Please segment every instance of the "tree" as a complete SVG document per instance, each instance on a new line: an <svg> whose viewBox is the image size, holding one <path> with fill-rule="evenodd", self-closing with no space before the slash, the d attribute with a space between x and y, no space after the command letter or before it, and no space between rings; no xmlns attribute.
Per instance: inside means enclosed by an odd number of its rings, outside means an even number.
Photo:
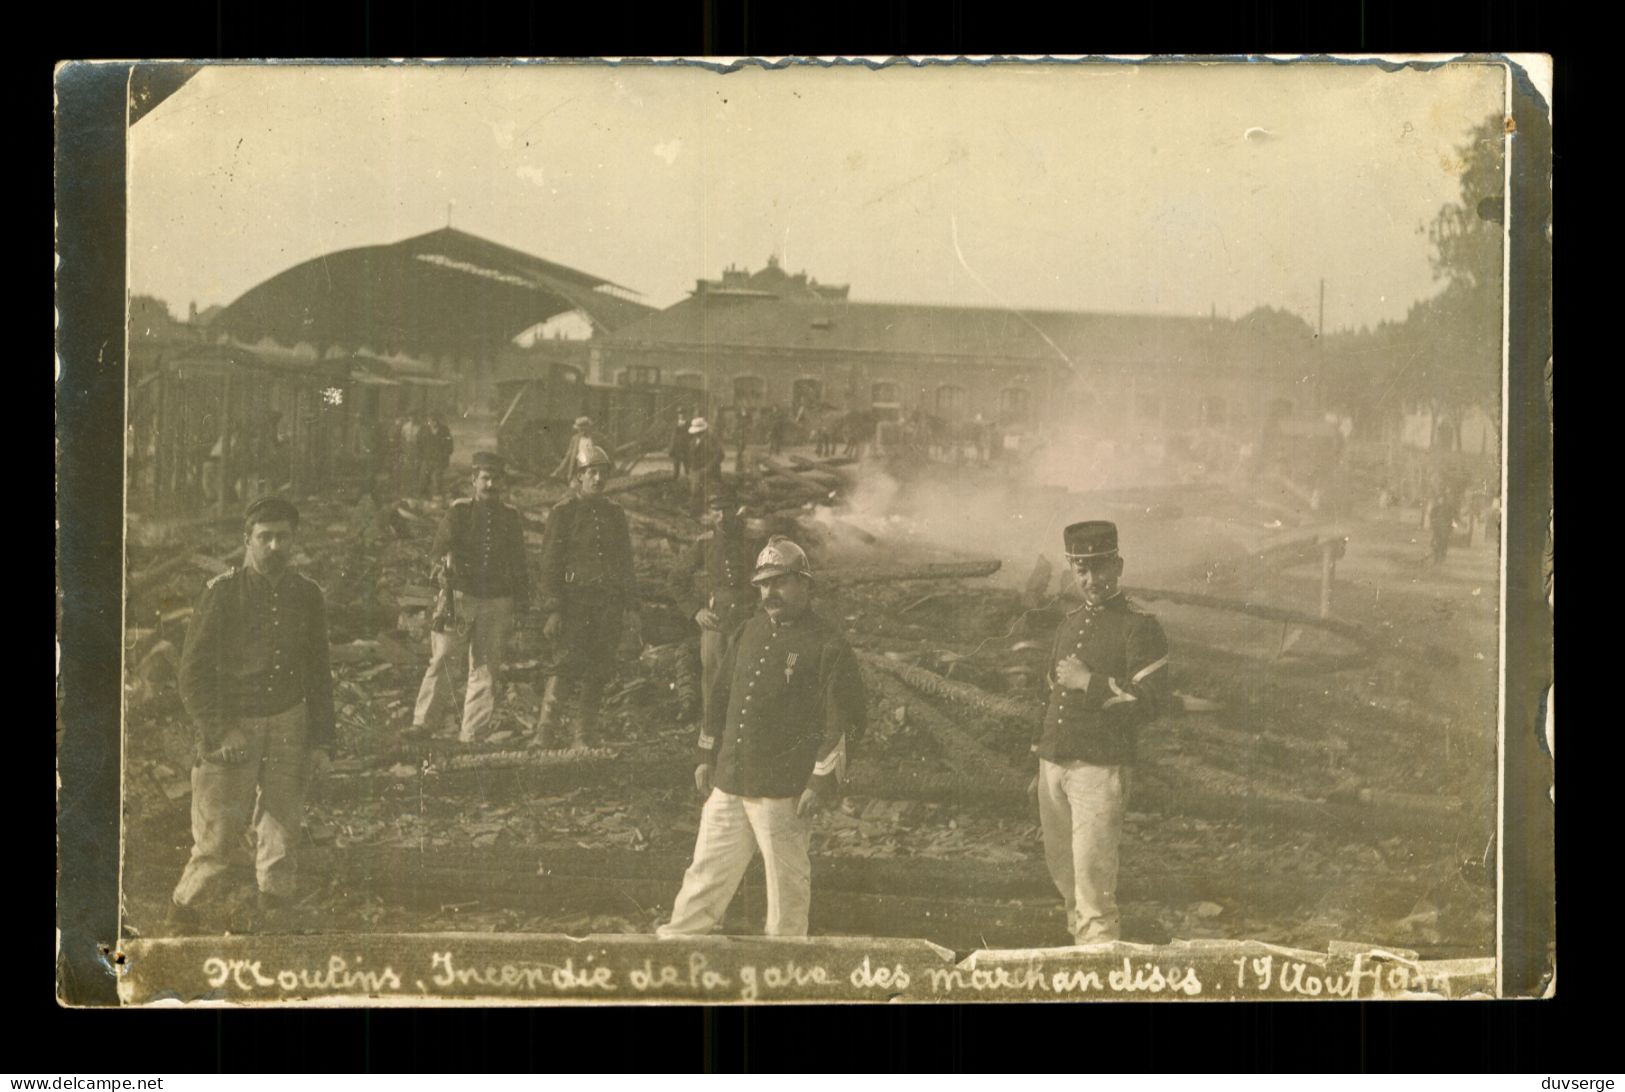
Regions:
<svg viewBox="0 0 1625 1092"><path fill-rule="evenodd" d="M1435 280L1444 283L1439 294L1414 306L1407 318L1404 339L1413 347L1393 385L1403 399L1430 407L1436 430L1441 418L1459 422L1463 413L1474 406L1492 410L1499 402L1504 228L1503 185L1505 164L1503 120L1494 114L1472 129L1467 143L1457 148L1462 170L1458 201L1442 206L1430 223L1418 227L1433 246L1430 258Z"/></svg>

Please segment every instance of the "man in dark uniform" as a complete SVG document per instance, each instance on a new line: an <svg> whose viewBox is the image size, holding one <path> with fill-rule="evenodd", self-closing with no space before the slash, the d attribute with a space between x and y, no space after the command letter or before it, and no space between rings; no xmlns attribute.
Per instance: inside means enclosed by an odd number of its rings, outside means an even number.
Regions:
<svg viewBox="0 0 1625 1092"><path fill-rule="evenodd" d="M1119 847L1138 730L1166 709L1168 645L1157 619L1128 603L1118 587L1123 568L1114 523L1087 520L1065 528L1063 545L1084 602L1064 616L1057 630L1045 684L1049 691L1047 708L1032 748L1039 758L1039 770L1031 788L1038 798L1047 865L1066 907L1069 931L1079 944L1117 940L1120 934L1120 917L1116 897Z"/></svg>
<svg viewBox="0 0 1625 1092"><path fill-rule="evenodd" d="M727 637L755 612L758 596L751 584L753 560L736 496L724 484L710 495L705 520L709 528L688 548L670 572L670 589L673 599L701 628L700 643L702 705L708 715L721 667Z"/></svg>
<svg viewBox="0 0 1625 1092"><path fill-rule="evenodd" d="M712 433L708 421L703 417L695 417L690 424L689 431L691 442L689 453L689 463L691 474L691 514L697 517L703 514L706 506L705 497L722 483L722 471L725 454L722 445Z"/></svg>
<svg viewBox="0 0 1625 1092"><path fill-rule="evenodd" d="M614 673L625 613L637 627L638 598L628 522L624 511L601 494L612 465L606 451L592 444L581 453L572 480L572 493L553 508L546 524L542 549L541 606L546 618L544 633L549 645L542 664L545 682L534 747L546 749L552 745L564 683L578 681L580 685L580 713L572 725L572 747L588 747L597 726L603 690Z"/></svg>
<svg viewBox="0 0 1625 1092"><path fill-rule="evenodd" d="M323 591L312 581L290 569L299 512L289 501L270 495L250 504L245 517L245 563L208 581L192 618L179 672L180 695L198 735L192 778L192 854L173 893L172 925L183 930L197 927L196 908L209 885L229 870L248 829L253 829L259 907L268 917L286 909L296 889L296 860L307 784L327 773L334 736L334 708Z"/></svg>
<svg viewBox="0 0 1625 1092"><path fill-rule="evenodd" d="M771 936L806 936L811 888L809 845L812 815L839 798L850 743L862 737L866 724L866 699L857 660L838 628L810 610L813 586L806 554L792 541L776 535L758 555L754 577L763 605L730 640L718 686L698 741L695 787L706 798L692 862L675 902L671 921L657 931L665 937L710 933L718 926L758 846L764 859L767 889L766 933Z"/></svg>
<svg viewBox="0 0 1625 1092"><path fill-rule="evenodd" d="M669 452L673 467L673 480L675 481L683 477L687 469L690 446L689 427L689 416L686 409L678 409L677 418L670 442Z"/></svg>
<svg viewBox="0 0 1625 1092"><path fill-rule="evenodd" d="M529 580L519 511L501 501L505 465L499 455L484 451L473 454L472 496L452 501L432 543L431 553L435 566L443 566L453 589L455 619L441 632L430 632L431 658L415 704L412 731L416 734L438 730L451 700L452 666L467 655L468 673L459 740L470 743L490 729L498 713L506 644L517 614L528 608Z"/></svg>

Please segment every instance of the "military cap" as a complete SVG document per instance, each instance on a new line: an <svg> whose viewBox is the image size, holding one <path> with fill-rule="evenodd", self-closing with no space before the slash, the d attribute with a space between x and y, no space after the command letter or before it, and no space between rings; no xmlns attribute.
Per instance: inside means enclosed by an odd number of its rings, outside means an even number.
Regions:
<svg viewBox="0 0 1625 1092"><path fill-rule="evenodd" d="M810 579L812 574L807 556L799 546L785 536L774 535L758 556L751 583L761 583L778 576L793 573L802 575Z"/></svg>
<svg viewBox="0 0 1625 1092"><path fill-rule="evenodd" d="M471 456L472 466L477 470L483 469L495 472L502 472L505 468L505 461L498 453L487 451L478 451Z"/></svg>
<svg viewBox="0 0 1625 1092"><path fill-rule="evenodd" d="M705 418L701 416L697 416L690 421L689 434L699 434L705 432L709 427Z"/></svg>
<svg viewBox="0 0 1625 1092"><path fill-rule="evenodd" d="M573 429L580 430L592 427L593 421L588 417L583 415L576 418L573 423Z"/></svg>
<svg viewBox="0 0 1625 1092"><path fill-rule="evenodd" d="M245 512L245 522L251 526L256 523L287 522L297 524L299 520L299 512L296 506L282 496L268 495L257 499L248 506Z"/></svg>
<svg viewBox="0 0 1625 1092"><path fill-rule="evenodd" d="M1118 535L1116 525L1110 521L1093 520L1077 522L1066 527L1064 533L1064 549L1068 560L1112 557L1118 554Z"/></svg>

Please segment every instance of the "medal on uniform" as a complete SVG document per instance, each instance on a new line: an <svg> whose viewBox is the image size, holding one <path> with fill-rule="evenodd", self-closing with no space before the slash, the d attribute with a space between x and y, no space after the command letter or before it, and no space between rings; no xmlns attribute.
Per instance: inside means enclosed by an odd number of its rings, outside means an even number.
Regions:
<svg viewBox="0 0 1625 1092"><path fill-rule="evenodd" d="M790 684L795 665L798 658L798 652L791 652L787 654L785 671L786 685Z"/></svg>

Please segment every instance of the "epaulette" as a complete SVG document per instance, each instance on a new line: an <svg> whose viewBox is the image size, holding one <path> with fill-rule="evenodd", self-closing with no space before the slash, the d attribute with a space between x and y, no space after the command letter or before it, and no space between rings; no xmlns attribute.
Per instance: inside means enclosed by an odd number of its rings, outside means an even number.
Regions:
<svg viewBox="0 0 1625 1092"><path fill-rule="evenodd" d="M711 540L715 537L714 530L707 529L698 536L698 541L702 542Z"/></svg>
<svg viewBox="0 0 1625 1092"><path fill-rule="evenodd" d="M473 504L473 498L469 497L460 497L451 501L451 507L465 506Z"/></svg>
<svg viewBox="0 0 1625 1092"><path fill-rule="evenodd" d="M235 566L222 573L218 574L207 581L205 587L211 589L226 579L235 575L240 570Z"/></svg>
<svg viewBox="0 0 1625 1092"><path fill-rule="evenodd" d="M580 499L575 494L569 494L564 497L552 507L554 511L562 509Z"/></svg>

